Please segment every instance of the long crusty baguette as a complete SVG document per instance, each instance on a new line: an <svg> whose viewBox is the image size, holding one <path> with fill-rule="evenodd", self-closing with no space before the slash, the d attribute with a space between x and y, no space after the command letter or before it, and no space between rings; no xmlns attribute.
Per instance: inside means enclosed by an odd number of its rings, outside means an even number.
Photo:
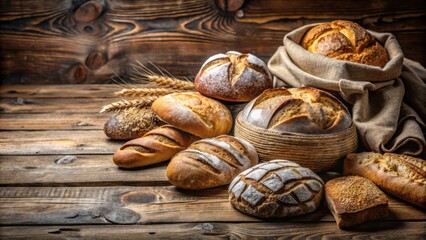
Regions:
<svg viewBox="0 0 426 240"><path fill-rule="evenodd" d="M143 137L132 140L124 144L121 148L117 150L113 156L113 161L117 166L125 168L132 168L146 166L168 160L174 156L177 153L187 148L190 144L199 139L199 138L191 134L178 129L170 125L165 125L152 130L145 134Z"/></svg>
<svg viewBox="0 0 426 240"><path fill-rule="evenodd" d="M370 152L362 152L364 153L349 154L344 162L344 175L357 175L362 176L371 180L383 190L420 207L426 208L426 161L416 158L404 155L388 153L382 154Z"/></svg>

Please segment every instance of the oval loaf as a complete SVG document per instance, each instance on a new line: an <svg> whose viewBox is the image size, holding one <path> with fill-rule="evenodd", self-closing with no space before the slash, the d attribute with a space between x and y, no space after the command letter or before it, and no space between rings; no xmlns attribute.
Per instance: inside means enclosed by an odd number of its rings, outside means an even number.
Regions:
<svg viewBox="0 0 426 240"><path fill-rule="evenodd" d="M232 116L228 108L221 103L213 99L204 96L197 92L184 92L180 93L175 93L163 96L154 101L151 109L158 115L160 119L178 128L202 138L206 138L213 137L228 133L232 127Z"/></svg>
<svg viewBox="0 0 426 240"><path fill-rule="evenodd" d="M333 133L348 129L352 124L351 115L345 106L336 98L327 92L315 88L305 87L300 88L293 88L287 89L283 88L269 89L264 92L246 106L240 115L241 120L260 128L273 130L281 132L308 134L324 134Z"/></svg>
<svg viewBox="0 0 426 240"><path fill-rule="evenodd" d="M237 176L232 182L229 187L229 199L232 205L238 210L244 213L262 218L279 217L286 217L306 214L315 211L320 203L322 197L324 184L321 178L309 169L287 160L274 160L269 162L259 164L246 170Z"/></svg>
<svg viewBox="0 0 426 240"><path fill-rule="evenodd" d="M244 140L227 135L223 135L215 138L203 139L195 142L185 150L180 152L173 157L167 168L167 177L172 184L180 188L187 189L203 189L228 184L231 182L234 177L242 171L258 163L258 156L256 151L252 145Z"/></svg>

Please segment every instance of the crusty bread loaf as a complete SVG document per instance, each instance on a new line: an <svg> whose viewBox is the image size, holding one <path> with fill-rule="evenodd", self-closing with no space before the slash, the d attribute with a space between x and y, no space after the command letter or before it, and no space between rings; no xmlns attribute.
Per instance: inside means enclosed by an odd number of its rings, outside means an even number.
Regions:
<svg viewBox="0 0 426 240"><path fill-rule="evenodd" d="M347 21L338 20L328 23L319 24L308 31L303 38L301 43L304 48L311 52L323 55L332 58L365 64L374 66L383 67L388 62L389 57L385 48L369 34L366 30L356 23Z"/></svg>
<svg viewBox="0 0 426 240"><path fill-rule="evenodd" d="M269 162L259 164L239 174L232 182L229 187L229 199L232 205L238 210L244 213L262 218L279 217L287 217L305 214L312 212L317 209L321 201L323 190L323 183L322 179L308 168L304 168L293 162L285 160L274 160Z"/></svg>
<svg viewBox="0 0 426 240"><path fill-rule="evenodd" d="M354 153L348 155L344 162L344 175L358 175L370 179L383 190L420 207L426 208L426 161L421 159L399 154L388 153L382 154L371 152L365 152L361 153Z"/></svg>
<svg viewBox="0 0 426 240"><path fill-rule="evenodd" d="M348 176L333 179L327 182L325 186L325 193L327 205L334 217L338 226L341 228L345 228L360 224L367 221L379 219L388 216L388 200L386 195L371 181L365 178L357 176Z"/></svg>
<svg viewBox="0 0 426 240"><path fill-rule="evenodd" d="M257 127L291 133L317 134L333 133L348 129L352 124L351 116L347 109L337 98L326 92L318 89L307 87L301 88L292 88L288 89L282 88L270 89L265 91L255 99L248 104L240 115L241 120Z"/></svg>
<svg viewBox="0 0 426 240"><path fill-rule="evenodd" d="M113 156L113 160L116 165L123 168L132 168L145 166L165 161L170 159L178 152L183 150L199 138L191 134L178 129L170 125L164 125L148 132L143 137L132 140L124 144L121 148L117 150Z"/></svg>
<svg viewBox="0 0 426 240"><path fill-rule="evenodd" d="M152 104L152 110L158 115L160 119L178 128L202 138L207 138L229 133L232 127L232 116L228 108L221 103L213 99L204 96L197 92L184 92L180 93L175 93L160 97Z"/></svg>
<svg viewBox="0 0 426 240"><path fill-rule="evenodd" d="M215 138L203 139L195 142L187 149L176 154L170 162L167 168L167 177L172 184L180 188L187 189L203 189L228 184L231 182L234 177L242 171L258 163L258 157L256 151L252 145L241 139L226 135L222 135Z"/></svg>
<svg viewBox="0 0 426 240"><path fill-rule="evenodd" d="M116 113L105 123L104 128L104 132L108 137L112 139L123 140L128 140L137 138L142 136L149 131L164 124L151 109L150 106L142 108L134 107L123 109Z"/></svg>
<svg viewBox="0 0 426 240"><path fill-rule="evenodd" d="M251 54L244 54L234 51L230 51L225 54L217 54L209 58L203 65L197 75L194 82L195 88L202 94L214 98L227 101L238 102L248 102L268 88L272 88L272 77L266 65L262 60Z"/></svg>

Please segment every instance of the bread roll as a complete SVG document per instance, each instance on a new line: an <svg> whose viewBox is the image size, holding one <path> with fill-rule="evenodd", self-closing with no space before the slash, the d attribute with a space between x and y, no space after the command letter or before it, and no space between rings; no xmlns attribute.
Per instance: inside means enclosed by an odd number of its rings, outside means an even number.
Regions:
<svg viewBox="0 0 426 240"><path fill-rule="evenodd" d="M318 25L308 31L303 38L301 43L304 48L311 52L323 55L331 58L375 66L382 67L388 62L389 57L385 48L369 34L366 30L356 23L348 21L337 20L332 22Z"/></svg>
<svg viewBox="0 0 426 240"><path fill-rule="evenodd" d="M259 164L239 174L232 182L229 187L229 199L232 205L238 210L244 213L262 218L281 217L287 217L305 214L315 211L318 207L322 197L324 184L321 178L309 169L287 160L275 160L268 162Z"/></svg>
<svg viewBox="0 0 426 240"><path fill-rule="evenodd" d="M153 103L152 110L158 115L160 119L178 128L202 138L208 138L226 134L232 129L232 117L228 107L217 101L204 96L196 92L183 92L181 93L175 93L160 97Z"/></svg>
<svg viewBox="0 0 426 240"><path fill-rule="evenodd" d="M257 127L289 133L316 134L322 134L335 133L349 128L352 124L351 116L347 109L337 98L326 92L318 89L307 87L301 88L292 88L288 89L282 88L270 89L265 91L255 99L248 104L240 115L241 120Z"/></svg>
<svg viewBox="0 0 426 240"><path fill-rule="evenodd" d="M344 175L358 175L369 179L386 192L390 193L400 198L423 208L426 208L426 161L416 158L399 154L388 153L382 154L371 152L365 152L361 153L356 153L348 155L344 162Z"/></svg>
<svg viewBox="0 0 426 240"><path fill-rule="evenodd" d="M122 110L116 113L105 123L104 128L104 132L108 137L112 139L123 140L128 140L137 138L142 136L149 131L164 124L151 109L149 106L142 108L133 107Z"/></svg>
<svg viewBox="0 0 426 240"><path fill-rule="evenodd" d="M215 138L203 139L195 142L187 149L176 154L172 159L167 168L167 176L170 182L177 187L185 189L203 189L228 184L231 182L234 177L242 171L258 163L258 157L256 151L252 145L241 139L227 135L223 135Z"/></svg>
<svg viewBox="0 0 426 240"><path fill-rule="evenodd" d="M367 221L374 220L386 217L388 214L388 200L386 195L371 181L365 178L357 176L349 176L347 177L341 177L328 181L325 186L325 193L327 205L334 217L339 228L345 228L360 224Z"/></svg>
<svg viewBox="0 0 426 240"><path fill-rule="evenodd" d="M272 88L272 77L266 65L262 60L251 54L244 54L234 51L230 51L225 54L218 54L211 57L203 64L195 79L194 84L197 91L206 96L222 100L236 102L248 102L268 88Z"/></svg>
<svg viewBox="0 0 426 240"><path fill-rule="evenodd" d="M198 139L198 137L178 129L170 125L165 125L148 132L143 137L132 140L126 143L114 153L113 160L116 165L123 168L132 168L145 166L161 162L168 160L176 154L176 153L185 149L192 143Z"/></svg>

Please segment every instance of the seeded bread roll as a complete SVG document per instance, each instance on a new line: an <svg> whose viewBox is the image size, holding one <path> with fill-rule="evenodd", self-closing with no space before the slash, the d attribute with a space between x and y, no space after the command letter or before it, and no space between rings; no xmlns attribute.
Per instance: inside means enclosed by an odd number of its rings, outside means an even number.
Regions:
<svg viewBox="0 0 426 240"><path fill-rule="evenodd" d="M248 102L268 88L272 88L272 77L266 65L262 60L251 54L244 54L234 51L230 51L225 54L217 54L209 58L203 65L195 78L194 85L197 91L207 96L222 100L236 102Z"/></svg>
<svg viewBox="0 0 426 240"><path fill-rule="evenodd" d="M289 133L320 134L335 133L349 128L352 124L351 115L347 109L337 98L326 92L318 89L307 87L301 88L289 88L291 89L280 88L267 90L249 103L245 108L240 115L241 120L257 127Z"/></svg>
<svg viewBox="0 0 426 240"><path fill-rule="evenodd" d="M229 184L235 176L244 170L258 163L258 158L257 153L253 146L244 140L234 137L226 135L222 135L215 138L203 139L195 142L187 149L176 154L170 162L167 168L167 177L172 184L180 188L187 189L204 189L222 185Z"/></svg>
<svg viewBox="0 0 426 240"><path fill-rule="evenodd" d="M213 99L204 96L197 92L183 92L181 93L175 93L160 97L152 104L152 109L158 116L162 120L180 129L193 134L202 138L209 138L229 133L232 127L232 116L228 108L221 103Z"/></svg>
<svg viewBox="0 0 426 240"><path fill-rule="evenodd" d="M321 178L309 169L287 160L275 160L268 162L259 164L239 174L232 182L229 187L229 199L232 205L238 210L244 213L262 218L281 217L287 217L305 214L315 211L318 207L322 197L324 184Z"/></svg>
<svg viewBox="0 0 426 240"><path fill-rule="evenodd" d="M327 205L334 217L339 228L345 228L360 224L364 222L378 219L386 217L388 214L388 200L386 195L371 181L365 178L357 176L349 176L347 177L341 177L328 181L325 186L325 193Z"/></svg>
<svg viewBox="0 0 426 240"><path fill-rule="evenodd" d="M303 38L301 43L304 48L311 52L323 55L331 58L375 66L382 67L388 62L389 57L385 48L369 34L366 30L356 23L348 21L337 20L332 22L318 25L308 31Z"/></svg>
<svg viewBox="0 0 426 240"><path fill-rule="evenodd" d="M399 154L388 153L382 154L371 152L365 152L361 153L356 153L348 155L344 162L344 175L358 175L369 179L386 192L390 193L400 198L423 208L426 208L426 161L421 159Z"/></svg>
<svg viewBox="0 0 426 240"><path fill-rule="evenodd" d="M164 125L145 134L143 137L132 140L126 143L114 153L113 160L116 165L123 168L133 168L145 166L169 160L178 152L184 150L192 143L198 139L198 137L178 129L170 125Z"/></svg>
<svg viewBox="0 0 426 240"><path fill-rule="evenodd" d="M123 140L128 140L138 138L142 136L151 130L165 124L165 123L158 118L156 114L152 111L149 106L142 108L133 107L122 110L116 113L105 123L104 128L104 132L108 137L112 139Z"/></svg>

